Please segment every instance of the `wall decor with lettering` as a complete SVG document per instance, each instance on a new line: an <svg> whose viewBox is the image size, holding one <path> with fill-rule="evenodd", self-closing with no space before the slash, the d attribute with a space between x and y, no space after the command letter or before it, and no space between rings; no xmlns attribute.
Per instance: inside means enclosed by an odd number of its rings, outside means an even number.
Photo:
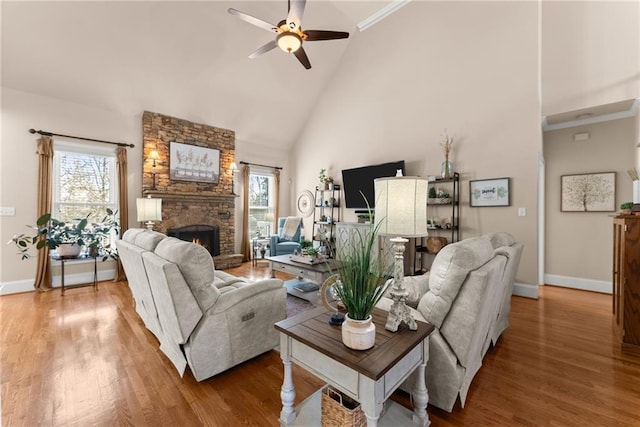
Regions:
<svg viewBox="0 0 640 427"><path fill-rule="evenodd" d="M491 207L510 206L510 178L497 178L493 179L475 180L470 181L470 207Z"/></svg>

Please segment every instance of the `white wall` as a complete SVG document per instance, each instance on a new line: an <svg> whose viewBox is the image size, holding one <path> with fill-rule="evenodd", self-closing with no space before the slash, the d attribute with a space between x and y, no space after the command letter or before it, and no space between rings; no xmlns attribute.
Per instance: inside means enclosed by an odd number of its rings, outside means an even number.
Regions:
<svg viewBox="0 0 640 427"><path fill-rule="evenodd" d="M546 161L546 220L547 226L545 236L547 247L545 259L545 283L573 287L602 292L611 292L612 250L612 216L614 212L560 212L561 188L561 176L575 174L599 172L616 172L615 208L618 209L619 205L632 199L632 185L627 175L626 171L635 167L635 118L628 118L577 127L545 132L544 139L544 149ZM574 142L574 133L590 133L589 141Z"/></svg>
<svg viewBox="0 0 640 427"><path fill-rule="evenodd" d="M542 78L543 112L544 116L640 97L640 1L542 1Z"/></svg>
<svg viewBox="0 0 640 427"><path fill-rule="evenodd" d="M444 157L440 146L441 136L445 128L454 136L453 157L454 167L462 176L461 225L463 238L498 230L509 231L526 246L516 280L536 285L536 212L537 153L541 150L540 111L538 89L538 10L535 2L411 2L387 19L362 33L355 33L342 61L342 65L319 100L293 153L296 194L315 187L319 169L324 166L339 183L341 169L389 161L406 160L408 175L438 175ZM472 208L468 206L468 179L511 177L512 206L508 207ZM343 209L343 220L355 221L354 211ZM517 217L518 207L526 207L527 217Z"/></svg>

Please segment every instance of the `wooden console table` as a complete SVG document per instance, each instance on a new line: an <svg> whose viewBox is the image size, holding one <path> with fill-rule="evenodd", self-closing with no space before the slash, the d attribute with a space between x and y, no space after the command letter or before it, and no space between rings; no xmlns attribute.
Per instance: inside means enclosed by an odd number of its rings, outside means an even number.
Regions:
<svg viewBox="0 0 640 427"><path fill-rule="evenodd" d="M342 344L340 327L328 325L328 320L331 314L323 308L317 308L279 322L274 325L280 333L280 352L284 367L284 379L281 391L282 407L280 418L281 425L319 425L319 391L294 409L295 390L293 382L291 363L296 363L347 395L360 402L367 418L368 426L377 426L385 402L391 395L414 370L419 369L413 396L415 407L413 413L400 405L390 401L388 410L381 421L385 425L406 425L412 421L414 425L428 426L430 422L426 411L428 396L425 381L425 371L428 360L429 336L434 328L430 323L418 322L418 331L411 331L404 325L395 333L385 330L387 312L374 308L373 318L376 325L376 344L372 349L364 351L351 350Z"/></svg>

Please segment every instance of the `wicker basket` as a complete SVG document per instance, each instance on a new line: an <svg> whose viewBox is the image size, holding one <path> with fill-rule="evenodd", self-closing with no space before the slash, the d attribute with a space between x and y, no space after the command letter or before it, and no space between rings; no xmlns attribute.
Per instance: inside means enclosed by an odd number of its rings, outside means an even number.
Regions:
<svg viewBox="0 0 640 427"><path fill-rule="evenodd" d="M321 423L322 427L363 427L367 425L366 417L359 403L328 385L322 389L321 414Z"/></svg>
<svg viewBox="0 0 640 427"><path fill-rule="evenodd" d="M428 237L426 243L427 248L428 252L434 254L439 252L447 243L447 239L444 237Z"/></svg>

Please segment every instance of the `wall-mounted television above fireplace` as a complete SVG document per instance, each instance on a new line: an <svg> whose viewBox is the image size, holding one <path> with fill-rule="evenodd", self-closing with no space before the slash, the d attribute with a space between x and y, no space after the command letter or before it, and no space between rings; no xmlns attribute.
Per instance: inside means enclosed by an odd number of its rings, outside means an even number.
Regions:
<svg viewBox="0 0 640 427"><path fill-rule="evenodd" d="M378 178L395 176L398 169L401 169L405 176L405 161L398 161L366 166L355 168L342 170L342 178L346 208L367 210L367 205L362 195L363 193L372 209L375 207L374 179Z"/></svg>

